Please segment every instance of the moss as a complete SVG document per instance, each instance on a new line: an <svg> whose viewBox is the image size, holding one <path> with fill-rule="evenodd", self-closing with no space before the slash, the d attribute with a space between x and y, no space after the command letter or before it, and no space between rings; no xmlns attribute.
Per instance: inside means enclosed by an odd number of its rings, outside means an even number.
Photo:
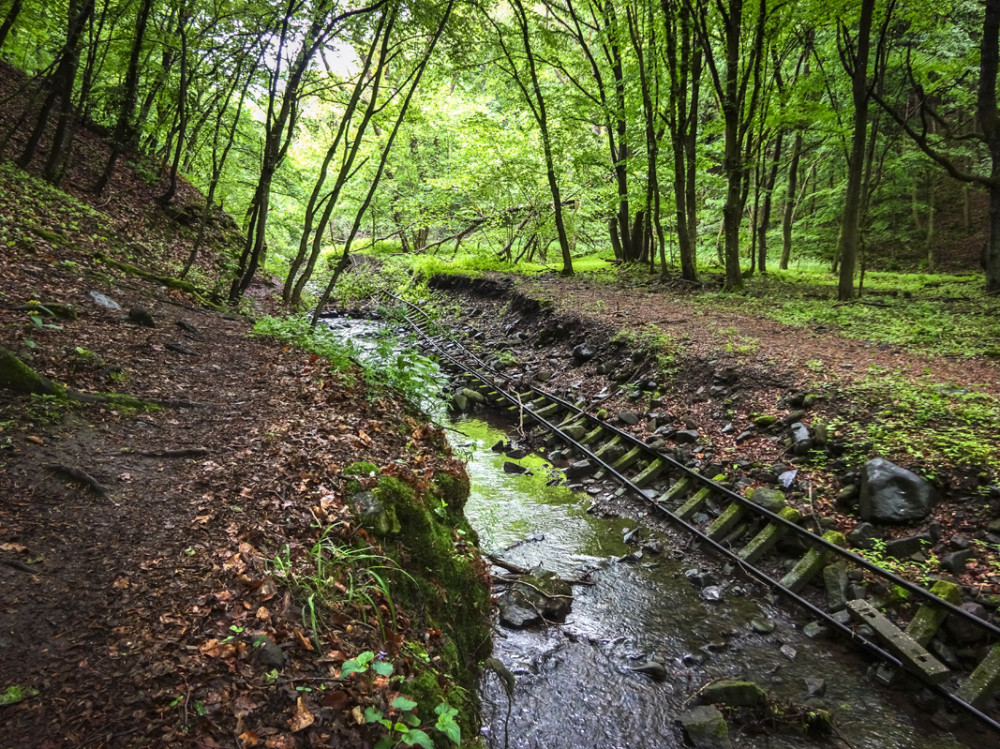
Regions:
<svg viewBox="0 0 1000 749"><path fill-rule="evenodd" d="M21 393L51 395L61 398L65 397L66 392L64 387L39 374L25 364L16 356L5 348L0 347L0 388L6 389Z"/></svg>
<svg viewBox="0 0 1000 749"><path fill-rule="evenodd" d="M444 699L459 710L461 727L465 735L474 735L477 712L475 702L478 665L491 651L491 633L489 624L490 592L485 567L471 543L474 534L458 508L464 507L468 494L468 478L438 472L428 493L421 492L397 478L383 476L373 491L383 508L398 518L398 531L380 534L386 553L406 572L395 576L392 593L395 601L413 617L415 626L441 631L440 637L432 641L434 651L432 661L438 674L448 674L454 680L445 697L427 694L423 698L431 709ZM448 503L448 512L438 515L434 510L442 499ZM430 681L423 685L430 690Z"/></svg>
<svg viewBox="0 0 1000 749"><path fill-rule="evenodd" d="M378 475L379 471L378 467L373 463L366 461L358 461L344 468L343 473L345 475L359 475L363 476Z"/></svg>
<svg viewBox="0 0 1000 749"><path fill-rule="evenodd" d="M464 472L460 475L441 471L436 473L433 478L434 495L447 504L448 513L463 517L462 513L469 495L470 487L469 477Z"/></svg>

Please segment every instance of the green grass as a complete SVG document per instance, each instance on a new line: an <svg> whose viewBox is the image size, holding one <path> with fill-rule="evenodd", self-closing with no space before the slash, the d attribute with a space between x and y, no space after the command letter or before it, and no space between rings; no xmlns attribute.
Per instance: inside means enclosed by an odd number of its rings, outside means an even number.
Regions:
<svg viewBox="0 0 1000 749"><path fill-rule="evenodd" d="M1000 300L984 295L981 275L969 275L869 273L866 278L865 296L852 302L838 303L835 298L835 277L827 271L799 269L769 273L766 277L748 278L745 295L711 293L696 297L696 304L726 307L776 320L795 327L826 327L847 337L893 344L929 354L955 356L1000 355Z"/></svg>
<svg viewBox="0 0 1000 749"><path fill-rule="evenodd" d="M957 387L935 382L927 376L913 383L902 375L873 367L867 376L848 388L843 395L863 409L870 409L870 415L843 413L831 423L831 427L847 435L854 445L871 444L865 452L902 454L927 465L946 465L1000 472L1000 446L996 439L996 426L1000 421L1000 399L967 387Z"/></svg>

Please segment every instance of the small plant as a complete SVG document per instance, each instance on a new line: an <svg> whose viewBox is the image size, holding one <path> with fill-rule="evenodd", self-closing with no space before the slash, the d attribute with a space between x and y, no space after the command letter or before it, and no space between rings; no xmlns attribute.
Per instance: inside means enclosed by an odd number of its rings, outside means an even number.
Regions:
<svg viewBox="0 0 1000 749"><path fill-rule="evenodd" d="M396 615L387 575L392 573L413 579L389 558L375 552L369 547L355 548L337 543L332 535L336 525L331 525L324 530L319 540L310 548L304 565L298 565L292 558L290 546L286 544L280 554L274 557L271 563L275 576L283 580L302 600L302 624L312 632L314 642L318 645L323 619L322 613L337 605L349 607L363 621L367 623L369 612L373 610L381 630L386 631L378 602L383 602L394 625Z"/></svg>
<svg viewBox="0 0 1000 749"><path fill-rule="evenodd" d="M415 712L418 703L401 695L392 701L390 708L395 715L389 717L369 706L365 711L365 718L367 723L379 723L390 733L375 744L375 749L388 749L399 746L419 746L425 749L434 749L434 742L425 730L421 728L422 722ZM433 727L456 745L460 745L461 741L460 727L455 720L458 711L443 701L435 709L436 721Z"/></svg>

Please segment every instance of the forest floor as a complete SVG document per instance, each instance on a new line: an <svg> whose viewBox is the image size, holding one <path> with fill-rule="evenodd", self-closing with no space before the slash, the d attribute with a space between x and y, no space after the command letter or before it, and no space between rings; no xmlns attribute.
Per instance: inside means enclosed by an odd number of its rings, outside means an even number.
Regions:
<svg viewBox="0 0 1000 749"><path fill-rule="evenodd" d="M0 342L40 373L78 392L126 394L155 405L85 403L0 391L0 747L234 746L370 746L377 735L362 714L363 706L387 705L399 683L374 674L339 677L343 662L365 652L387 651L399 675L408 675L413 652L400 644L415 643L426 658L434 657L438 633L418 628L419 612L395 611L386 636L376 622L388 622L392 603L374 586L315 609L322 621L318 638L300 582L316 571L312 551L319 543L363 548L374 543L345 507L345 468L360 460L411 478L462 468L448 457L441 430L429 426L396 394L368 389L359 370L335 374L317 357L251 335L248 319L212 309L190 294L121 271L96 257L99 252L162 274L177 266L192 235L154 200L157 186L142 182L127 168L98 211L4 163L0 202ZM186 185L180 200L196 198Z"/></svg>

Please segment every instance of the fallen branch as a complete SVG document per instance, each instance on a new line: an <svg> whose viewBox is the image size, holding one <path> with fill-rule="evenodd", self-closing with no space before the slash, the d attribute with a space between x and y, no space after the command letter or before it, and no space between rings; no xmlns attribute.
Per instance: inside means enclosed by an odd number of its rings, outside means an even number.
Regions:
<svg viewBox="0 0 1000 749"><path fill-rule="evenodd" d="M88 473L80 469L60 464L45 464L45 467L57 473L59 473L84 485L106 500L110 498L109 490Z"/></svg>
<svg viewBox="0 0 1000 749"><path fill-rule="evenodd" d="M42 571L31 567L19 561L0 558L0 564L5 565L17 570L32 574L41 574Z"/></svg>
<svg viewBox="0 0 1000 749"><path fill-rule="evenodd" d="M489 554L483 554L484 558L494 565L505 569L518 576L522 576L531 574L531 570L520 566ZM572 579L556 578L557 580L573 585L595 585L592 581L577 579ZM499 578L508 581L520 582L533 588L535 587L518 579L508 580L504 578Z"/></svg>

